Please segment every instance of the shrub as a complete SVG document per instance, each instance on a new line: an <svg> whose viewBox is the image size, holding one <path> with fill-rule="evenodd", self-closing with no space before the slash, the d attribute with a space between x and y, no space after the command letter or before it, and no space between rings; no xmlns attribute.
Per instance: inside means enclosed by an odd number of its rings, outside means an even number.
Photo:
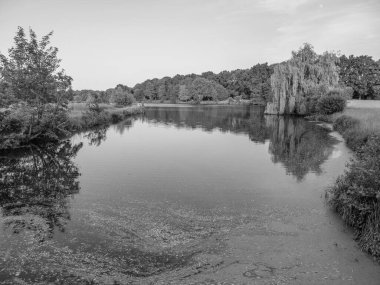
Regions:
<svg viewBox="0 0 380 285"><path fill-rule="evenodd" d="M357 119L349 116L343 115L336 119L333 125L334 129L335 130L341 133L343 133L349 129L355 128L359 126L360 125L360 121Z"/></svg>
<svg viewBox="0 0 380 285"><path fill-rule="evenodd" d="M101 108L97 105L95 106L90 106L88 111L85 112L83 116L84 127L91 128L103 125L107 125L111 121L110 116L110 114Z"/></svg>
<svg viewBox="0 0 380 285"><path fill-rule="evenodd" d="M321 114L329 115L338 112L342 112L344 109L346 105L346 100L341 96L335 93L331 92L330 92L325 96L319 98L316 107L316 111Z"/></svg>
<svg viewBox="0 0 380 285"><path fill-rule="evenodd" d="M111 116L111 122L114 124L119 122L123 120L123 118L124 118L122 114L116 113L112 113Z"/></svg>
<svg viewBox="0 0 380 285"><path fill-rule="evenodd" d="M357 150L357 155L356 159L352 159L344 175L340 176L333 187L327 192L328 203L340 214L345 222L356 230L357 239L362 248L366 250L377 258L380 258L380 228L379 224L380 220L380 152L380 135L371 135L368 139L367 143Z"/></svg>
<svg viewBox="0 0 380 285"><path fill-rule="evenodd" d="M69 121L67 112L65 108L48 104L45 104L44 111L38 115L37 109L25 104L20 104L0 113L0 149L13 148L32 142L50 142L55 141L55 142L64 137L70 135L69 128Z"/></svg>
<svg viewBox="0 0 380 285"><path fill-rule="evenodd" d="M353 129L349 129L343 133L343 136L346 141L347 146L353 150L356 151L360 150L369 140L372 135L375 134L371 131L367 129L355 128L351 128Z"/></svg>
<svg viewBox="0 0 380 285"><path fill-rule="evenodd" d="M115 95L115 102L116 106L127 106L131 105L136 101L132 93L120 93Z"/></svg>

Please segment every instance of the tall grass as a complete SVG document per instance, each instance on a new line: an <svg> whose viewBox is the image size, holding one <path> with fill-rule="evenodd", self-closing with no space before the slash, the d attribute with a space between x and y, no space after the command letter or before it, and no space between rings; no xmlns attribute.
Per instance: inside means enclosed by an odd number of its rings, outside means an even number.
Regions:
<svg viewBox="0 0 380 285"><path fill-rule="evenodd" d="M335 183L327 192L328 203L341 215L344 221L355 229L356 233L356 238L361 248L365 251L371 254L380 262L380 109L356 108L348 108L341 114L335 117L334 125L334 129L341 133L349 147L354 150L355 156L348 165L344 175L340 176Z"/></svg>
<svg viewBox="0 0 380 285"><path fill-rule="evenodd" d="M334 122L334 129L341 133L346 142L348 146L355 151L362 147L368 140L372 136L376 134L380 134L380 109L348 108L343 113L338 115L336 113L332 119Z"/></svg>
<svg viewBox="0 0 380 285"><path fill-rule="evenodd" d="M380 108L346 108L342 115L345 115L359 120L361 124L361 128L363 128L366 130L376 132L380 132Z"/></svg>

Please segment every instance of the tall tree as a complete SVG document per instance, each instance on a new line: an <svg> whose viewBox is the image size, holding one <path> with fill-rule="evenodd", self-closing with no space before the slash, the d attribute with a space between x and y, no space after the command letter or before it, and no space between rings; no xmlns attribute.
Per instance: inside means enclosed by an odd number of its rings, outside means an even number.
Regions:
<svg viewBox="0 0 380 285"><path fill-rule="evenodd" d="M378 63L373 60L371 56L364 56L364 55L356 57L351 54L348 58L344 55L340 57L339 68L340 66L340 73L339 73L341 82L348 86L353 88L354 92L353 97L357 99L373 99L380 95L378 92L378 86L380 86L380 67Z"/></svg>
<svg viewBox="0 0 380 285"><path fill-rule="evenodd" d="M64 70L59 70L61 60L57 58L58 48L49 46L51 37L54 32L51 32L38 41L36 34L31 28L29 31L30 40L27 40L23 27L19 27L14 40L14 46L8 50L8 57L0 53L0 61L2 81L7 84L9 95L14 96L17 100L25 102L32 106L37 108L39 117L41 118L45 103L55 103L61 105L65 103L65 96L71 85L72 78L66 75Z"/></svg>
<svg viewBox="0 0 380 285"><path fill-rule="evenodd" d="M304 115L310 113L310 101L317 90L323 87L337 87L339 77L337 63L338 59L335 54L325 52L323 55L317 55L310 44L306 43L297 51L293 51L291 59L274 67L274 72L271 77L271 85L273 93L271 102L267 103L266 113L273 114L297 114Z"/></svg>
<svg viewBox="0 0 380 285"><path fill-rule="evenodd" d="M29 31L29 39L27 39L23 28L18 26L18 30L14 39L14 46L8 50L8 57L0 53L0 78L1 84L4 88L3 96L12 100L1 100L8 110L1 114L2 118L0 122L0 132L2 135L0 141L0 148L16 146L34 139L43 139L56 140L60 136L68 134L66 127L68 120L67 116L68 112L67 105L69 92L71 85L72 78L66 75L64 70L59 70L61 60L57 58L58 48L49 46L52 32L38 40L35 33L31 28ZM16 106L10 104L15 102L21 103ZM12 107L12 112L8 109Z"/></svg>

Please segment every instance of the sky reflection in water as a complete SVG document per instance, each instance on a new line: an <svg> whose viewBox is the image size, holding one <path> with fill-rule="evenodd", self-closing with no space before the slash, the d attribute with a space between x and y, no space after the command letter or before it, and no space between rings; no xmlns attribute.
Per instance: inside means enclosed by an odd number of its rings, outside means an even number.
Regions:
<svg viewBox="0 0 380 285"><path fill-rule="evenodd" d="M61 144L44 148L31 147L22 152L0 156L0 199L1 212L0 247L0 281L20 278L25 281L56 281L63 277L74 282L97 279L104 283L114 280L120 282L136 277L148 277L189 265L196 254L210 250L217 252L223 250L223 244L217 242L210 248L205 245L206 241L228 232L242 224L259 223L261 216L266 215L264 205L273 205L296 198L306 203L311 190L324 188L341 170L346 157L337 156L335 146L339 142L320 127L299 118L264 116L261 108L242 106L200 106L175 108L169 107L147 108L145 116L131 118L117 125L81 134ZM338 159L339 163L326 165L326 161Z"/></svg>

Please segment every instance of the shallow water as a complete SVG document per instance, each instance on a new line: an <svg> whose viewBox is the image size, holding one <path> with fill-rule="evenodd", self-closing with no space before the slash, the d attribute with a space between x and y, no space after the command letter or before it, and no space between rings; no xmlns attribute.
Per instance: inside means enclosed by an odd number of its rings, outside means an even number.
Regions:
<svg viewBox="0 0 380 285"><path fill-rule="evenodd" d="M149 107L144 116L132 118L109 128L81 134L60 145L42 149L36 147L1 157L0 198L1 213L0 224L0 280L6 284L42 283L71 284L380 284L380 267L358 249L352 238L352 234L324 204L324 191L343 171L350 154L337 134L299 118L266 117L259 107L233 106Z"/></svg>

